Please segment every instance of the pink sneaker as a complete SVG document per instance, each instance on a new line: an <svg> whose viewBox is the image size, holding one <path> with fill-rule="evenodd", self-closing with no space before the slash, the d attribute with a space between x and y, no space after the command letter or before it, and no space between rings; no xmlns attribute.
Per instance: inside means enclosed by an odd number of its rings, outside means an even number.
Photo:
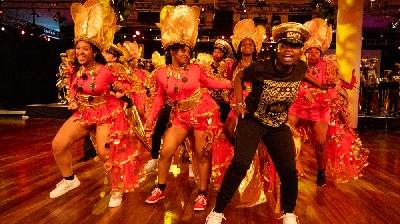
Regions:
<svg viewBox="0 0 400 224"><path fill-rule="evenodd" d="M205 210L207 203L207 197L202 194L200 194L195 201L194 208L195 211L201 211Z"/></svg>
<svg viewBox="0 0 400 224"><path fill-rule="evenodd" d="M146 202L149 203L155 203L159 201L159 200L164 198L165 196L165 191L163 191L159 188L155 188L152 192L152 195L146 199Z"/></svg>

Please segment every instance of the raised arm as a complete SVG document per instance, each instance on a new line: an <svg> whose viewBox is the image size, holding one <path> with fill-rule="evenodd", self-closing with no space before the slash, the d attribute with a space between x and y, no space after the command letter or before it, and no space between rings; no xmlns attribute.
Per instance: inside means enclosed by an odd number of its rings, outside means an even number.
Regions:
<svg viewBox="0 0 400 224"><path fill-rule="evenodd" d="M243 101L243 69L236 74L236 76L234 82L234 90L236 97L236 105L235 112L236 116L243 118L246 110L245 104Z"/></svg>

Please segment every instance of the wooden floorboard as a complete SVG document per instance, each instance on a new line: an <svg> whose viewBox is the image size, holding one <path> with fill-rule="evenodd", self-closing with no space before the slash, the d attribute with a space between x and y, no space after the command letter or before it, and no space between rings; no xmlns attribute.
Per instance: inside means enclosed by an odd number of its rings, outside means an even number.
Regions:
<svg viewBox="0 0 400 224"><path fill-rule="evenodd" d="M156 173L150 174L144 182L135 191L125 195L121 206L117 208L108 208L109 193L103 198L99 197L102 191L109 192L109 186L102 183L105 175L101 165L93 160L85 163L75 163L83 154L83 141L79 141L71 147L74 164L74 172L82 182L79 187L56 199L49 199L49 193L60 180L60 174L51 152L51 141L65 120L44 118L31 118L26 120L16 117L2 116L0 120L0 182L0 223L58 223L62 224L85 223L102 223L167 224L184 223L197 224L204 223L207 215L215 204L216 191L209 191L209 207L204 212L193 212L193 206L198 190L193 180L189 178L187 164L181 165L182 173L175 177L171 174L168 178L167 197L156 204L146 204L145 200L156 185ZM299 179L299 196L295 212L298 216L301 223L357 223L400 223L400 137L398 132L358 130L364 146L371 150L368 160L369 164L363 171L363 177L346 183L337 184L330 182L324 187L315 187L316 162L314 153L310 146L304 149L300 158L305 171L305 176ZM267 194L268 202L249 208L235 208L238 204L237 194L225 210L226 224L239 224L280 223L279 214L274 213L276 202L274 192Z"/></svg>

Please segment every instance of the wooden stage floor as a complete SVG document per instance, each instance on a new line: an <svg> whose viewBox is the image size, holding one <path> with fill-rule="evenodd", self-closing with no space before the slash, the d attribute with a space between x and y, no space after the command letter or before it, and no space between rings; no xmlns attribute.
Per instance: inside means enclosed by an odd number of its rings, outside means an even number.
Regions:
<svg viewBox="0 0 400 224"><path fill-rule="evenodd" d="M204 212L193 212L193 206L198 190L193 180L189 180L187 164L182 165L182 173L176 177L170 175L167 184L167 197L156 204L146 204L145 200L156 185L156 174L151 174L135 191L125 195L121 206L117 208L108 208L109 193L103 200L100 196L101 191L109 192L109 187L103 184L104 174L101 165L93 160L85 163L75 163L83 154L83 141L79 141L71 147L74 163L73 168L82 183L79 187L56 199L50 199L49 194L61 177L51 152L51 141L65 120L45 118L31 118L26 120L16 117L4 117L0 118L1 145L0 150L0 223L64 223L68 224L81 223L100 223L167 224L184 223L197 224L204 223L207 216L215 204L216 191L209 191L209 207ZM330 182L324 187L315 187L316 164L313 151L309 147L303 150L300 159L307 174L299 179L299 196L295 212L301 223L356 223L400 223L400 138L398 132L358 130L364 146L371 150L369 158L369 166L363 170L363 177L346 183L338 184ZM225 224L237 224L282 223L277 218L281 215L274 213L275 203L273 193L267 193L268 202L249 208L236 208L238 200L237 194L225 212L226 219Z"/></svg>

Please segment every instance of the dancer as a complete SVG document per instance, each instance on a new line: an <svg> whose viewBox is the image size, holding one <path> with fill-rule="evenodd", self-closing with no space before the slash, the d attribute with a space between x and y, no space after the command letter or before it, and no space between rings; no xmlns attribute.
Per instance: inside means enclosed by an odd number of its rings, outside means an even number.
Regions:
<svg viewBox="0 0 400 224"><path fill-rule="evenodd" d="M322 90L315 85L311 85L305 82L302 82L296 99L289 110L288 122L291 127L298 128L302 121L307 122L311 130L310 137L311 142L315 151L318 167L318 171L316 183L317 186L324 186L326 183L325 171L326 167L326 138L330 114L329 100L336 97L336 93L333 89L327 90ZM329 48L332 38L332 28L328 26L324 20L319 18L317 18L305 23L305 26L310 29L311 35L310 39L305 44L306 54L308 62L308 68L307 73L317 80L321 83L327 83L327 74L325 69L326 63L322 58L323 53Z"/></svg>
<svg viewBox="0 0 400 224"><path fill-rule="evenodd" d="M326 62L327 77L337 84L334 90L338 92L337 98L332 99L330 121L327 136L327 141L326 145L327 149L327 176L337 183L343 183L354 179L358 179L361 175L361 170L368 165L367 158L368 158L369 150L363 147L360 139L348 120L349 113L347 107L347 93L345 89L353 90L355 81L354 70L350 83L345 82L343 77L340 79L338 72L339 66L337 61L335 55L330 55L323 57Z"/></svg>
<svg viewBox="0 0 400 224"><path fill-rule="evenodd" d="M212 55L214 62L210 65L213 70L214 77L219 80L232 80L232 73L231 71L233 60L227 57L232 54L232 49L229 43L221 39L217 39L213 47L213 53ZM212 90L211 96L221 109L219 109L220 115L220 120L224 123L226 120L231 109L229 101L230 101L229 94L229 90Z"/></svg>
<svg viewBox="0 0 400 224"><path fill-rule="evenodd" d="M258 59L257 58L256 55L261 51L263 34L259 32L261 31L255 25L252 19L245 19L238 22L235 26L233 31L232 42L235 52L235 61L231 68L232 73L231 78L233 80L238 72L241 71L249 66ZM234 131L236 128L237 122L237 118L234 113L234 110L231 110L225 123L224 124L224 132L231 141L232 144L234 144ZM244 84L246 87L243 92L243 96L246 97L251 90L251 83L248 82ZM236 105L236 100L234 96L231 100L231 105Z"/></svg>
<svg viewBox="0 0 400 224"><path fill-rule="evenodd" d="M177 148L182 144L192 130L195 140L196 153L199 159L198 169L199 173L199 194L194 205L194 210L205 210L207 203L207 190L211 172L211 166L210 155L212 155L212 163L219 166L212 166L216 174L215 179L219 179L224 172L232 149L222 138L220 134L221 127L219 122L218 107L207 91L202 89L201 86L213 89L233 88L231 83L212 79L208 77L198 65L189 64L191 48L195 46L197 36L199 8L182 5L172 8L160 25L161 31L161 40L166 53L166 62L167 66L157 71L157 96L145 126L149 131L153 127L153 123L167 98L171 101L173 107L169 125L164 138L164 142L158 163L158 186L147 199L146 203L155 203L166 196L166 180L172 157Z"/></svg>
<svg viewBox="0 0 400 224"><path fill-rule="evenodd" d="M86 136L91 132L95 132L97 152L100 158L104 162L104 167L110 178L112 196L109 203L110 208L121 205L123 193L133 190L143 178L144 174L141 169L141 164L139 156L143 154L131 146L129 132L129 124L124 114L121 101L114 95L110 93L110 83L115 91L123 93L128 83L118 81L118 77L114 76L112 72L105 67L106 62L100 50L107 49L107 45L112 43L112 39L108 39L106 33L115 32L116 18L111 6L103 8L96 0L88 0L85 4L75 3L71 5L71 13L75 23L75 50L76 58L74 64L69 70L70 100L68 109L75 110L74 114L64 123L52 142L52 148L55 159L63 178L54 190L50 192L50 198L56 198L79 186L80 182L73 172L72 167L72 156L69 148L72 144Z"/></svg>
<svg viewBox="0 0 400 224"><path fill-rule="evenodd" d="M281 186L282 208L284 212L283 223L287 224L296 223L296 217L293 213L296 205L298 186L298 178L295 164L294 145L290 129L285 123L287 119L287 113L297 94L298 88L303 78L316 85L326 89L328 85L321 85L314 79L305 76L307 67L305 62L299 61L303 45L310 35L309 30L299 23L285 23L276 27L273 31L273 36L277 43L277 53L272 55L269 60L256 62L237 74L235 80L236 110L236 114L239 118L237 129L237 140L235 145L234 158L225 175L219 192L217 196L216 206L207 218L206 223L211 224L221 223L224 218L223 211L238 188L252 162L260 140L262 140L266 146L281 180ZM246 98L244 104L242 91L244 81L252 82L252 90Z"/></svg>

